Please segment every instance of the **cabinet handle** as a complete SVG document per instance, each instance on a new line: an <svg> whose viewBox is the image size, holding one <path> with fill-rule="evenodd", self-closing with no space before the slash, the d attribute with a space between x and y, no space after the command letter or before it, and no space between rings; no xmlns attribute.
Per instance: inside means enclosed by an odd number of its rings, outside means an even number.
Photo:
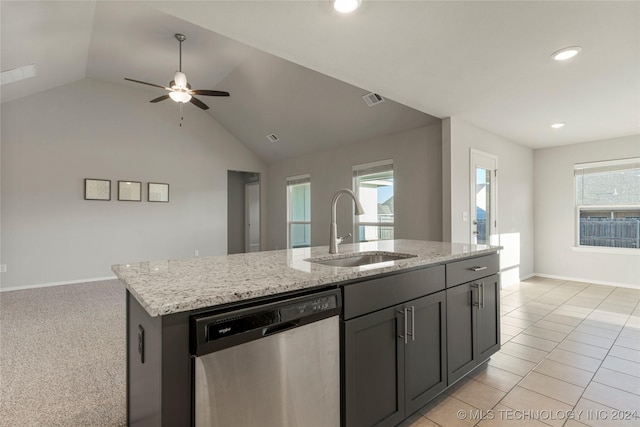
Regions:
<svg viewBox="0 0 640 427"><path fill-rule="evenodd" d="M485 293L484 282L481 282L480 285L480 290L481 298L479 308L483 309L485 304Z"/></svg>
<svg viewBox="0 0 640 427"><path fill-rule="evenodd" d="M479 307L479 302L480 304L479 297L479 285L476 283L474 283L470 285L472 289L471 292L471 305L475 307ZM474 297L474 290L476 290L475 294L478 295L477 301Z"/></svg>
<svg viewBox="0 0 640 427"><path fill-rule="evenodd" d="M412 341L415 341L415 308L416 307L412 306L406 310L411 312L411 332L407 331L407 335L410 336Z"/></svg>
<svg viewBox="0 0 640 427"><path fill-rule="evenodd" d="M404 339L405 346L408 342L408 309L404 309L399 312L400 314L401 312L404 316L404 335L399 335L400 338Z"/></svg>
<svg viewBox="0 0 640 427"><path fill-rule="evenodd" d="M412 331L411 335L412 337L412 341L415 341L415 307L413 306L411 306L411 318L412 326L411 331Z"/></svg>
<svg viewBox="0 0 640 427"><path fill-rule="evenodd" d="M486 270L487 268L487 266L477 266L469 268L469 270L476 272Z"/></svg>

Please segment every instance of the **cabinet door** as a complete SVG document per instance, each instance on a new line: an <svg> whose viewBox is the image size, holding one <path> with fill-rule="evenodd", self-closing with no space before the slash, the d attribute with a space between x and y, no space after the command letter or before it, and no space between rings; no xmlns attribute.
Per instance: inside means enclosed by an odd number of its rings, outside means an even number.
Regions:
<svg viewBox="0 0 640 427"><path fill-rule="evenodd" d="M479 301L477 319L478 364L489 358L494 353L500 349L500 335L499 306L500 288L498 275L493 275L477 281L479 285L479 290L478 297Z"/></svg>
<svg viewBox="0 0 640 427"><path fill-rule="evenodd" d="M406 408L405 415L409 415L416 411L445 389L447 385L446 354L446 291L442 291L407 303L403 306L409 310L409 330L411 334L405 349L405 402Z"/></svg>
<svg viewBox="0 0 640 427"><path fill-rule="evenodd" d="M477 310L473 304L477 304L476 287L469 282L446 290L447 298L447 354L448 376L448 385L452 384L458 379L465 375L476 366L476 358L477 346L475 340L475 327Z"/></svg>
<svg viewBox="0 0 640 427"><path fill-rule="evenodd" d="M395 426L404 419L404 339L399 337L404 332L404 316L398 307L393 307L343 322L344 356L344 389L343 419L345 427L366 426Z"/></svg>

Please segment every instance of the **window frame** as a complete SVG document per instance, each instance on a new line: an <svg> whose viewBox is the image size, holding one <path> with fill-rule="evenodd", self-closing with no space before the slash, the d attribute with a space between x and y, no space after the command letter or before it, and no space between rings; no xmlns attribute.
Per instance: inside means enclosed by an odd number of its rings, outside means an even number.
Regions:
<svg viewBox="0 0 640 427"><path fill-rule="evenodd" d="M309 213L309 221L293 221L292 218L292 193L291 195L292 186L307 183L309 184L309 204L311 205L311 174L304 174L286 178L286 207L287 229L287 249L293 249L291 238L293 225L309 225L309 246L299 246L295 248L310 247L311 245L311 210Z"/></svg>
<svg viewBox="0 0 640 427"><path fill-rule="evenodd" d="M640 254L640 246L635 248L619 247L581 244L580 223L581 217L581 213L585 211L599 211L611 213L629 211L640 211L640 200L638 204L579 204L578 195L578 176L584 176L584 170L591 170L591 173L598 172L598 168L603 171L610 170L631 170L637 168L640 163L640 157L639 157L574 164L573 194L574 200L574 243L573 250L584 252L588 252ZM627 168L623 167L628 164Z"/></svg>
<svg viewBox="0 0 640 427"><path fill-rule="evenodd" d="M356 165L352 166L352 185L353 191L357 198L360 199L359 177L378 172L391 171L393 174L393 187L394 206L395 208L396 181L394 163L395 163L393 159L386 159L384 160ZM393 230L394 238L395 240L395 211L394 214L394 222L359 222L359 216L353 214L353 243L361 243L359 236L359 226L375 226L379 228L386 227L391 227ZM382 241L383 239L377 240Z"/></svg>

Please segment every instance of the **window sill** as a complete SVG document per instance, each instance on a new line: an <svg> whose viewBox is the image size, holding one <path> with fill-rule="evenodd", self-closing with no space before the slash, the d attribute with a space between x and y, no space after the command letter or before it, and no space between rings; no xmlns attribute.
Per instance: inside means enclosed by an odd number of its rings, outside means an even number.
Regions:
<svg viewBox="0 0 640 427"><path fill-rule="evenodd" d="M628 255L635 255L640 256L640 249L632 248L619 248L588 246L571 246L572 251L578 252L595 253L617 254Z"/></svg>

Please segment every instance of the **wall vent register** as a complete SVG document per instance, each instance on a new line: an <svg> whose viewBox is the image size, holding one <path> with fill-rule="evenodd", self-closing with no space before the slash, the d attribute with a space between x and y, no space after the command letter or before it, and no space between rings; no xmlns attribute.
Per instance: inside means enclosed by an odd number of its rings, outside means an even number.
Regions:
<svg viewBox="0 0 640 427"><path fill-rule="evenodd" d="M380 94L372 93L368 93L362 97L366 104L370 107L378 104L384 102L384 98L379 95Z"/></svg>

